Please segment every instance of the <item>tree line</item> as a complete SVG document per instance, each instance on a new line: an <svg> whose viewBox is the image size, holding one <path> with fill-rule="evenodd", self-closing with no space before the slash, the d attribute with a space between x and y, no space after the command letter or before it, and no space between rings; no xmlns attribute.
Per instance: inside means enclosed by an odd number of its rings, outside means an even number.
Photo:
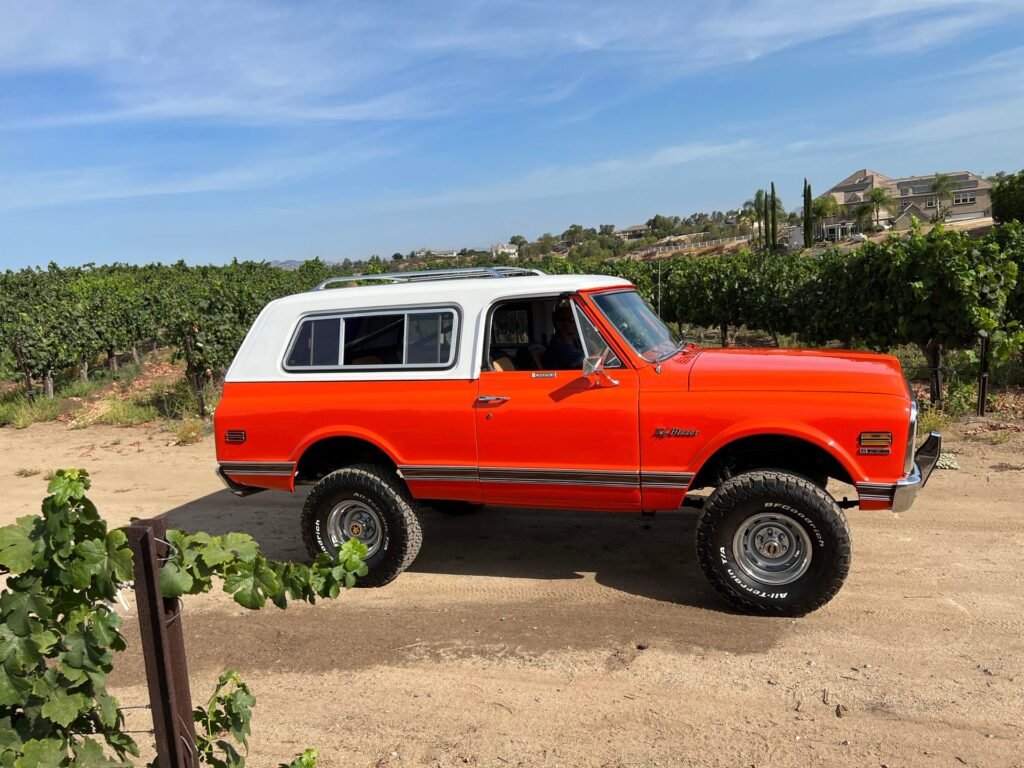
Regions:
<svg viewBox="0 0 1024 768"><path fill-rule="evenodd" d="M609 274L626 278L672 322L719 329L723 345L729 343L729 330L742 325L775 336L788 333L808 345L832 344L878 350L909 343L920 347L933 371L933 396L940 400L942 359L945 350L972 347L983 334L989 336L1000 355L1014 354L1024 340L1024 230L1015 222L996 227L982 240L938 226L926 235L917 229L848 251L832 249L817 253L776 253L767 249L701 257L679 256L649 262L574 251L566 259L550 256L528 263L548 272ZM308 290L328 277L353 271L314 259L291 271L263 263L235 262L222 266L189 266L183 263L40 268L0 273L0 351L29 395L53 397L55 377L87 379L97 364L112 367L154 345L169 346L186 367L186 374L204 412L203 389L223 374L258 312L271 299ZM465 266L494 262L488 257L449 259L425 266ZM385 262L377 258L360 270L365 273L385 271Z"/></svg>

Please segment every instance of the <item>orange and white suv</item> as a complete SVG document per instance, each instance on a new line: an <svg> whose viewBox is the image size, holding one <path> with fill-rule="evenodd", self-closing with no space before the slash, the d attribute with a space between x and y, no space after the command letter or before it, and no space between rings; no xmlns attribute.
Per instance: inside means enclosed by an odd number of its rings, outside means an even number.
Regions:
<svg viewBox="0 0 1024 768"><path fill-rule="evenodd" d="M313 291L272 301L256 319L227 374L215 421L219 475L239 495L312 483L303 511L303 535L310 553L331 552L353 536L368 546L366 585L385 585L413 562L420 545L419 504L458 514L489 505L633 512L678 509L696 488L714 488L709 495L687 500L701 507L696 552L710 582L738 609L752 613L799 615L822 606L838 592L849 570L852 543L842 507L906 510L938 460L941 437L933 432L915 454L916 406L895 357L822 350L708 349L681 343L625 280L603 275L548 275L520 268L478 268L332 278ZM856 487L857 500L836 500L826 488L829 478Z"/></svg>

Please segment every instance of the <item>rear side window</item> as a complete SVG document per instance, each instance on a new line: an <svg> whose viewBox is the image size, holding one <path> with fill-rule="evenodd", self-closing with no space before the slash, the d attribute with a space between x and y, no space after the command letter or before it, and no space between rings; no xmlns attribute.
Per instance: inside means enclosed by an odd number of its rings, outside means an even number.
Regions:
<svg viewBox="0 0 1024 768"><path fill-rule="evenodd" d="M305 320L301 325L288 357L286 367L314 367L335 366L339 365L340 318L335 318Z"/></svg>
<svg viewBox="0 0 1024 768"><path fill-rule="evenodd" d="M299 371L371 368L447 368L454 364L458 325L458 314L454 308L393 311L307 318L300 323L286 357L285 369Z"/></svg>

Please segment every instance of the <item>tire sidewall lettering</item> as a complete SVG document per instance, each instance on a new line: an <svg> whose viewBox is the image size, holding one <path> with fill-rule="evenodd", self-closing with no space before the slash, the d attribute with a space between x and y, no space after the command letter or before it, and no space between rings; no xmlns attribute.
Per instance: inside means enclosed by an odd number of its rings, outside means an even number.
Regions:
<svg viewBox="0 0 1024 768"><path fill-rule="evenodd" d="M764 505L765 509L778 511L794 518L811 531L813 541L819 548L824 549L826 545L824 537L815 521L800 510L787 504L776 502L769 502Z"/></svg>
<svg viewBox="0 0 1024 768"><path fill-rule="evenodd" d="M823 532L820 524L812 515L788 501L775 498L757 503L755 511L726 513L722 521L723 525L715 531L716 551L715 564L724 579L739 596L765 603L789 603L801 601L808 591L813 591L814 584L828 567L830 545ZM732 554L732 539L739 527L757 511L766 511L793 519L807 530L815 555L808 571L796 580L788 584L776 586L761 584L744 573Z"/></svg>
<svg viewBox="0 0 1024 768"><path fill-rule="evenodd" d="M739 576L732 566L732 559L727 552L725 547L720 547L719 552L723 568L728 579L731 581L744 592L751 596L769 600L785 600L788 596L790 592L769 592L751 584L746 581Z"/></svg>

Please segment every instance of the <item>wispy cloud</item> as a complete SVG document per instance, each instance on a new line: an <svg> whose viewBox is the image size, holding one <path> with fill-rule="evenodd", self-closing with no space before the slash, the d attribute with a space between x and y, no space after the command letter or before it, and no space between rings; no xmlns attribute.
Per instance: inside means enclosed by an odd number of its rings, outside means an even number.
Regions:
<svg viewBox="0 0 1024 768"><path fill-rule="evenodd" d="M543 167L512 177L489 183L444 189L430 195L388 201L388 206L395 208L425 208L506 203L516 201L570 195L623 187L642 181L657 172L661 172L699 161L722 157L739 157L751 150L754 144L751 140L744 139L725 143L695 143L667 146L645 154L603 160L587 164Z"/></svg>
<svg viewBox="0 0 1024 768"><path fill-rule="evenodd" d="M216 192L233 192L262 189L294 183L320 175L337 173L360 164L398 154L398 149L351 147L315 153L254 157L232 165L189 172L161 172L155 169L135 166L87 166L6 176L0 194L0 211L36 208L103 201Z"/></svg>
<svg viewBox="0 0 1024 768"><path fill-rule="evenodd" d="M625 5L615 2L470 2L439 6L417 2L346 4L273 3L262 0L210 0L199 5L151 0L113 0L101 4L54 0L37 0L7 10L0 32L0 75L70 72L85 78L96 95L88 109L18 112L1 116L13 128L195 118L242 123L302 123L424 119L475 108L546 106L572 97L582 79L603 75L642 85L751 60L820 39L861 32L867 48L860 55L915 52L950 43L963 31L989 27L1022 10L1017 2L937 0L864 0L851 4L822 3L815 0L729 0L711 5L693 0L642 0Z"/></svg>

